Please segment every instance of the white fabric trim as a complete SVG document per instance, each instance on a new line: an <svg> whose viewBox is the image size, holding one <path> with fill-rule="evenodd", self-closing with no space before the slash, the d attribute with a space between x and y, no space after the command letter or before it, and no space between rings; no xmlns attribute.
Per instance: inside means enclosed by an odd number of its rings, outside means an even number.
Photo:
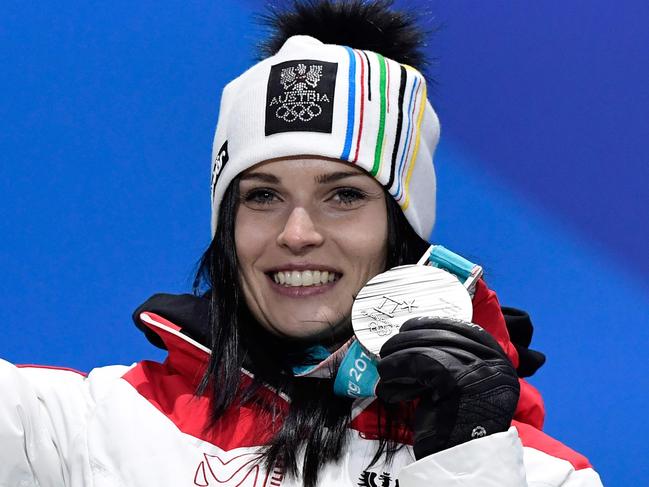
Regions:
<svg viewBox="0 0 649 487"><path fill-rule="evenodd" d="M175 336L192 345L202 351L208 354L212 354L211 353L210 349L206 347L184 334L166 325L155 320L146 312L139 313L141 320L165 331Z"/></svg>
<svg viewBox="0 0 649 487"><path fill-rule="evenodd" d="M438 485L448 487L527 487L525 471L523 467L523 448L515 428L511 428L506 432L498 433L464 443L421 459L401 470L399 477L401 487L429 487Z"/></svg>
<svg viewBox="0 0 649 487"><path fill-rule="evenodd" d="M602 487L600 476L591 468L576 470L569 461L555 457L537 449L526 447L524 459L525 469L527 473L528 483L528 487L546 487L551 486L574 487Z"/></svg>

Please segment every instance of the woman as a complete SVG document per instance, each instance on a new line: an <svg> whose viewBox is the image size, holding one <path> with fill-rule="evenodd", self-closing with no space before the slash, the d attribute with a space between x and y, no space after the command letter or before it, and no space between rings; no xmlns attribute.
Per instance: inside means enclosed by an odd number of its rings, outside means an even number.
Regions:
<svg viewBox="0 0 649 487"><path fill-rule="evenodd" d="M543 412L538 394L515 374L521 357L509 337L495 294L480 279L473 288L473 323L431 317L409 321L381 348L375 397L357 398L335 387L354 342L349 319L353 299L371 278L389 268L418 261L426 251L435 216L435 179L432 161L440 126L427 97L419 48L424 37L407 15L391 10L389 2L322 2L301 3L272 19L277 30L266 46L268 56L229 84L223 93L214 144L212 170L212 243L202 258L193 296L155 295L133 314L151 341L170 351L165 363L142 362L132 367L113 366L94 369L87 378L68 371L14 367L4 362L0 370L4 398L0 402L0 485L138 486L143 485L467 485L601 485L599 478L582 457L539 432Z"/></svg>

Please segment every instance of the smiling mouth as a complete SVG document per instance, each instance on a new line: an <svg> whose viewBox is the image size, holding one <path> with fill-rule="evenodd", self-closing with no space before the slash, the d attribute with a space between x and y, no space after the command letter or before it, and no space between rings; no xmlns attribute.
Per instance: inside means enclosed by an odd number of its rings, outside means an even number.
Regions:
<svg viewBox="0 0 649 487"><path fill-rule="evenodd" d="M335 272L316 270L305 270L301 271L293 270L288 271L282 271L272 272L268 274L275 283L284 287L317 287L336 282L343 275Z"/></svg>

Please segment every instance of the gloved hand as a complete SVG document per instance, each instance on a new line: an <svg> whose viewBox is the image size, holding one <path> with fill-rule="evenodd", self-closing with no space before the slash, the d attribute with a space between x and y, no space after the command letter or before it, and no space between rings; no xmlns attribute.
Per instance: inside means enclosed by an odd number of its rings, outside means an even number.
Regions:
<svg viewBox="0 0 649 487"><path fill-rule="evenodd" d="M376 390L377 397L388 403L420 399L414 414L414 452L417 459L482 436L508 430L519 398L519 383L512 363L492 336L477 325L447 318L433 318L424 317L407 320L402 326L399 333L389 339L380 350L380 359L377 366L380 378Z"/></svg>

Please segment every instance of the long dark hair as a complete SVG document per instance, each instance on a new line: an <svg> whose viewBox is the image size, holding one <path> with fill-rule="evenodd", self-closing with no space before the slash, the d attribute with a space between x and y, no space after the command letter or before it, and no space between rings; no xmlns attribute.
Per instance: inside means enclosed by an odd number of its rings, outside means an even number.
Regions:
<svg viewBox="0 0 649 487"><path fill-rule="evenodd" d="M300 361L300 351L292 344L270 334L258 324L246 306L240 285L234 235L235 217L239 202L239 178L235 178L225 193L219 211L217 227L213 240L201 258L194 285L195 293L208 296L210 301L211 357L198 392L211 395L211 426L215 424L228 408L255 400L257 391L265 384L270 385L278 394L287 394L291 399L288 413L283 415L278 411L270 411L273 417L282 418L275 434L262 450L261 459L269 469L280 460L288 474L296 475L299 470L296 452L305 451L301 470L305 487L315 486L320 469L329 462L334 462L341 457L350 420L351 399L333 394L333 379L298 378L293 376L291 365ZM386 269L399 265L417 262L429 244L416 234L391 196L385 192L388 228ZM379 441L379 447L370 465L375 463L385 452L389 460L399 445L392 439L393 409L386 406L383 426L377 425L383 434ZM250 371L254 376L252 381L242 386L242 367Z"/></svg>

